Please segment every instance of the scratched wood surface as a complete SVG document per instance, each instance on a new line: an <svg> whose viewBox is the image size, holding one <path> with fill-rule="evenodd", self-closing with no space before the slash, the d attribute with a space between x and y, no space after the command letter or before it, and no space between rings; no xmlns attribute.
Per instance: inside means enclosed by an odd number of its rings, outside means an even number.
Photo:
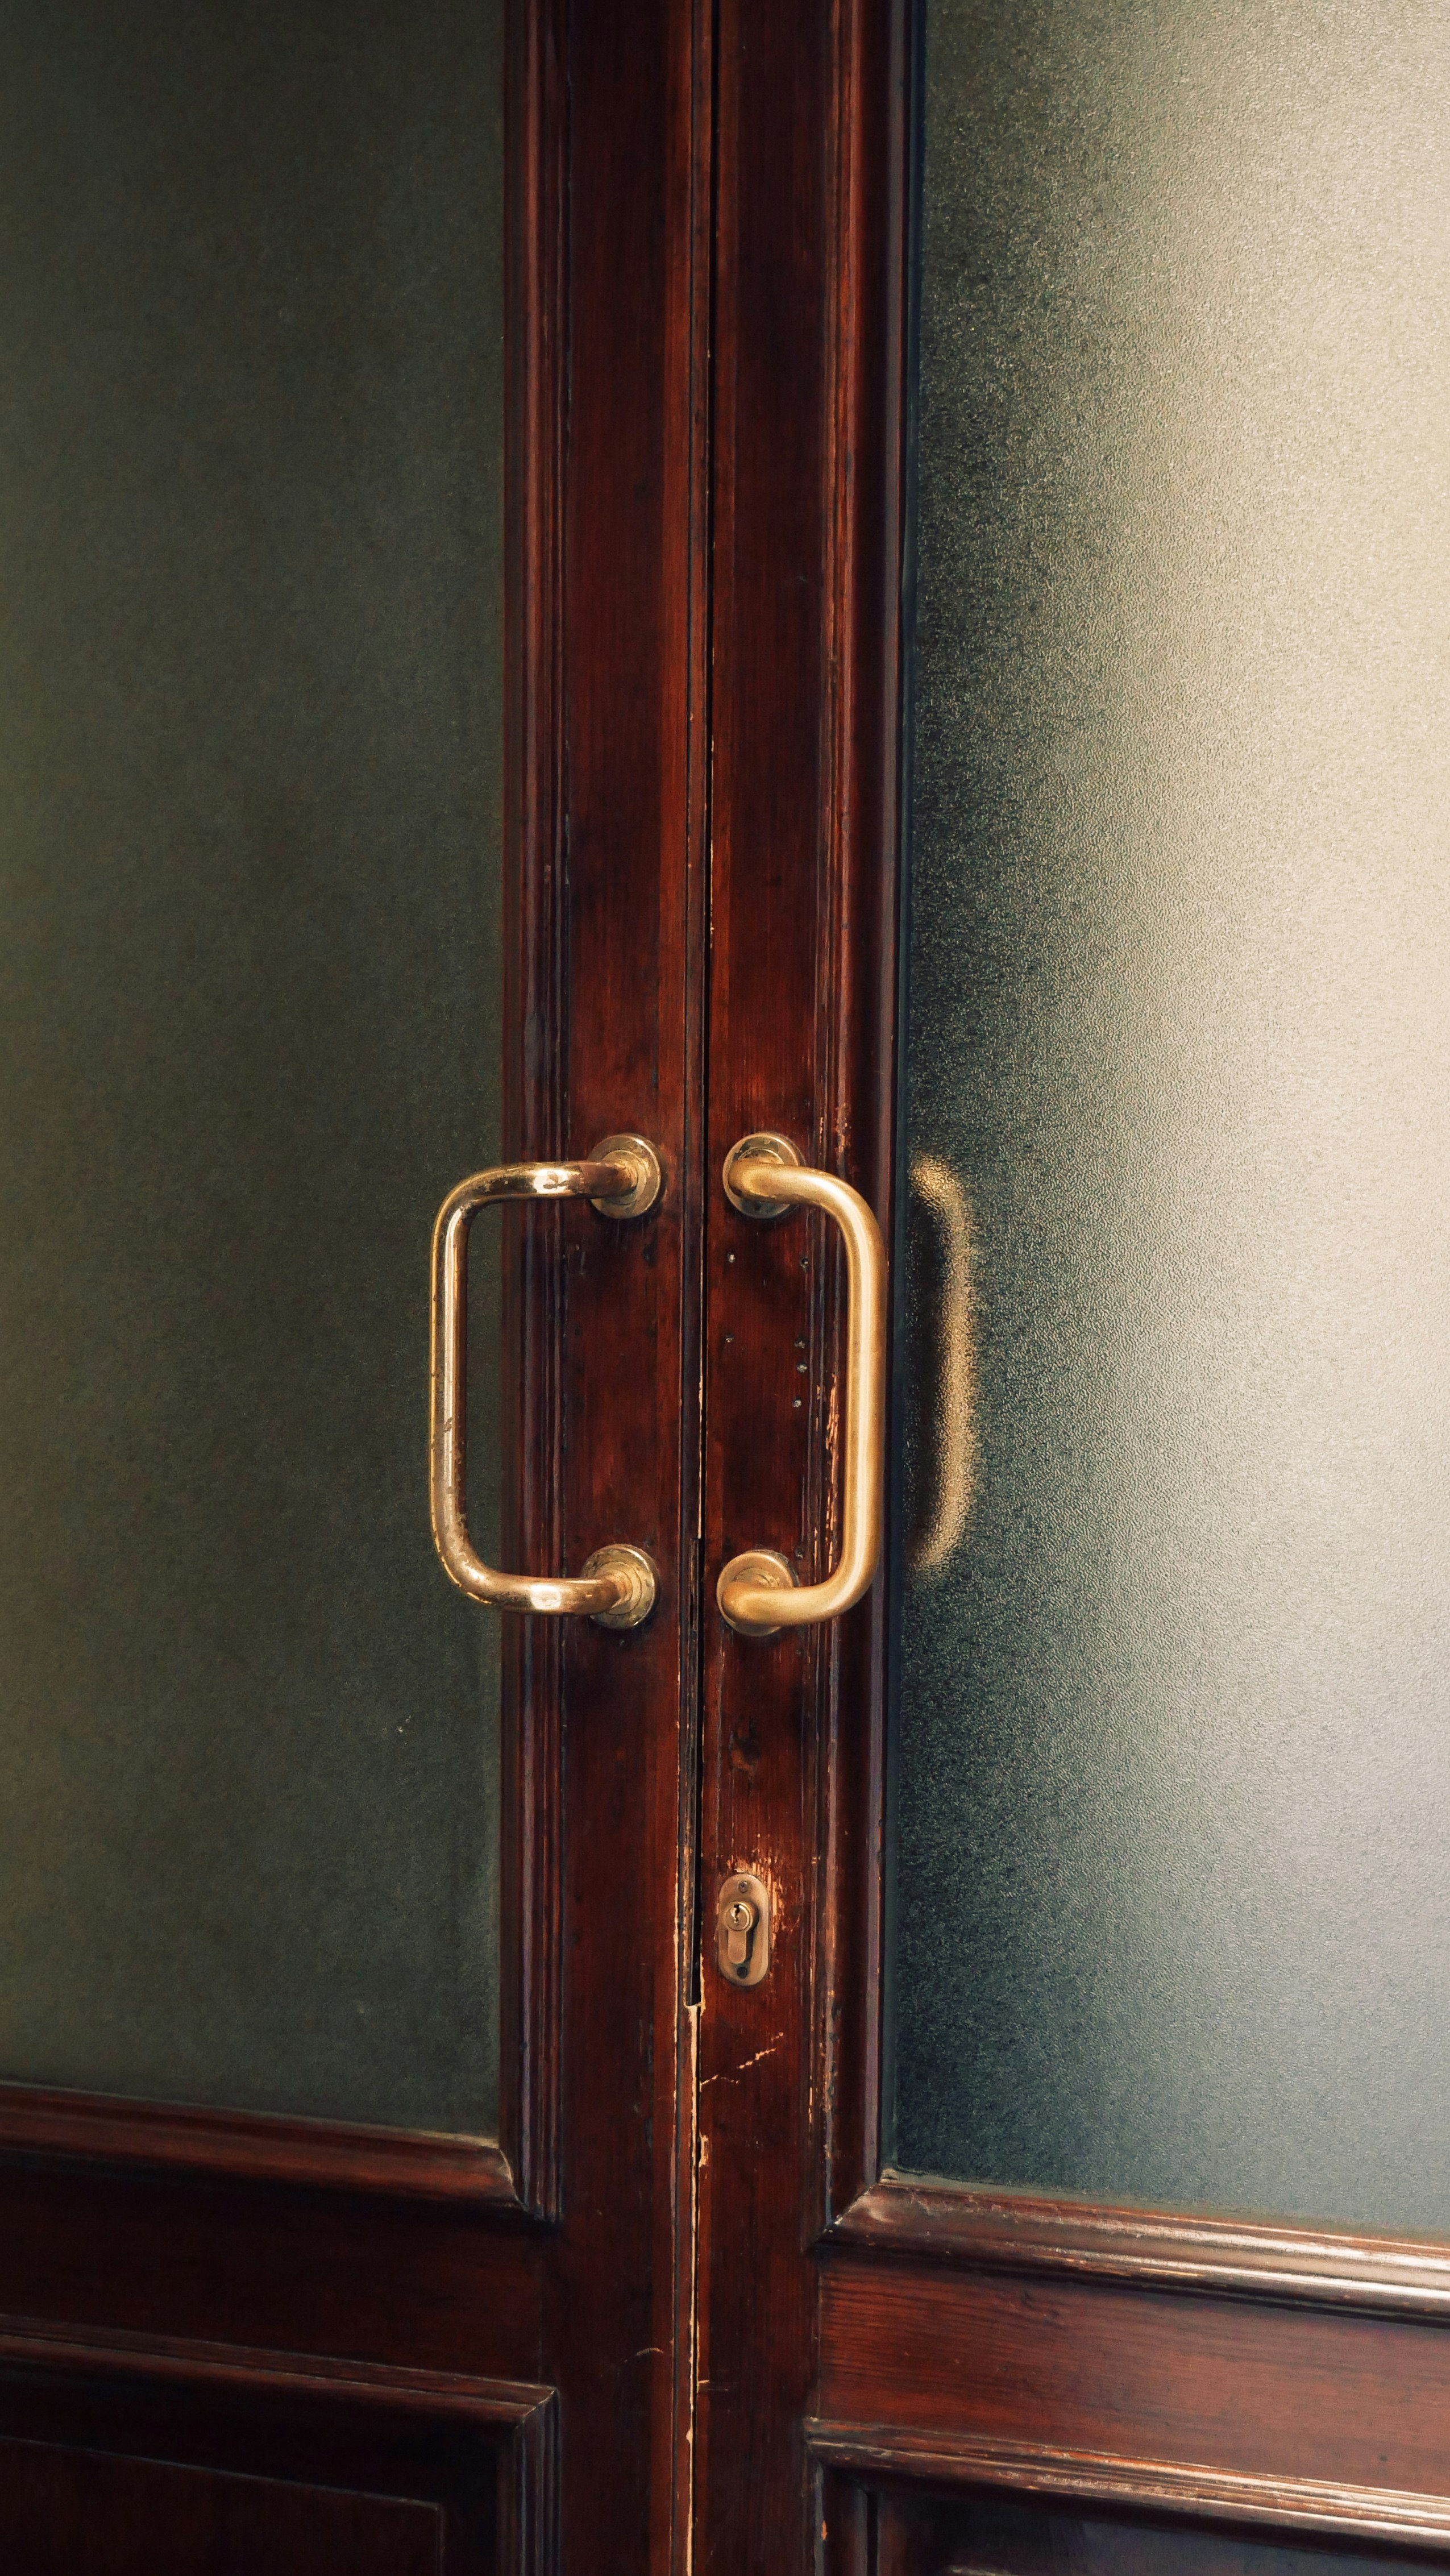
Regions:
<svg viewBox="0 0 1450 2576"><path fill-rule="evenodd" d="M221 2471L233 2427L251 2419L252 2365L209 2395L186 2478L82 2465L81 2454L174 2440L180 2398L142 2425L135 2388L107 2379L78 2413L73 2374L26 2379L25 2438L53 2447L0 2480L0 2562L189 2564L414 2566L444 2531L448 2565L645 2569L657 2523L666 2553L684 2431L677 2420L679 1909L687 1834L680 1789L681 1657L694 1607L678 1576L694 1432L683 1306L693 1139L686 1004L702 802L696 736L701 411L695 382L696 124L707 79L693 9L670 0L515 0L508 35L509 286L507 847L508 1025L476 1033L506 1054L510 1147L525 1155L584 1151L600 1134L638 1126L659 1146L668 1184L658 1214L632 1230L573 1207L511 1236L512 1561L544 1570L621 1536L649 1546L665 1574L659 1613L639 1635L513 1633L508 1641L503 1880L503 2101L501 2149L11 2093L0 2098L0 2313L86 2336L332 2356L558 2391L558 2445L477 2431L478 2472L508 2491L486 2535L453 2503L356 2507L317 2501L326 2410L296 2402L264 2547ZM367 2417L337 2477L363 2487L376 2421ZM187 208L158 201L157 220L186 232ZM562 2463L558 2526L546 2491ZM294 2404L274 2389L269 2422Z"/></svg>
<svg viewBox="0 0 1450 2576"><path fill-rule="evenodd" d="M1294 2568L1450 2554L1450 2429L1443 2348L1445 2249L1152 2213L1054 2206L880 2174L884 1631L878 1592L826 1637L739 1640L722 1628L712 1586L726 1556L765 1544L813 1574L830 1558L840 1316L831 1247L810 1222L754 1227L725 1205L717 1168L738 1135L770 1127L863 1188L889 1227L893 1185L895 880L906 354L904 115L914 14L885 0L807 0L787 11L721 0L718 79L713 600L714 796L705 1357L707 1382L701 1887L706 1914L731 1870L755 1870L775 1889L774 1963L761 1986L730 1990L702 1951L696 2563L703 2570L971 2576L1046 2566ZM1019 2509L1017 2557L978 2553L969 2494L995 2496L999 2538Z"/></svg>

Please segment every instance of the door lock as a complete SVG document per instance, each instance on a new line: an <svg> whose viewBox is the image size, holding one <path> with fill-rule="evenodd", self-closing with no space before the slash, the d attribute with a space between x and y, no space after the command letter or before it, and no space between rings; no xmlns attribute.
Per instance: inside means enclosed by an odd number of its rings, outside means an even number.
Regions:
<svg viewBox="0 0 1450 2576"><path fill-rule="evenodd" d="M754 1986L764 1979L770 1960L770 1895L762 1879L748 1872L736 1872L722 1884L717 1903L717 1964L733 1985Z"/></svg>

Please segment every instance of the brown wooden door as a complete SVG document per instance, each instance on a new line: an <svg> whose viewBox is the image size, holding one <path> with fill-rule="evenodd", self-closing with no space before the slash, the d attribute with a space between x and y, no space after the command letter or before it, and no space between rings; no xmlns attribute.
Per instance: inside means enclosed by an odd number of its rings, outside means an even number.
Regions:
<svg viewBox="0 0 1450 2576"><path fill-rule="evenodd" d="M7 22L3 1000L4 1975L0 1975L0 2562L8 2567L677 2570L1312 2572L1450 2550L1443 2017L1444 852L1440 826L1445 38L1437 10L1175 11L872 0L112 11L78 0ZM477 1219L470 1307L468 1510L481 1557L543 1579L624 1542L658 1570L648 1621L501 1615L450 1591L427 1533L427 1241L439 1201L480 1167L575 1160L625 1132L655 1147L663 1193L631 1220L572 1198ZM852 1310L839 1243L817 1214L753 1221L721 1187L730 1148L764 1130L861 1193L882 1222L891 1280L885 1554L868 1595L836 1620L752 1638L721 1619L720 1569L751 1549L817 1580L845 1543ZM740 1878L769 1909L742 1961L718 1928Z"/></svg>
<svg viewBox="0 0 1450 2576"><path fill-rule="evenodd" d="M1441 2562L1450 2540L1444 1662L1446 1008L1444 263L1450 55L1439 10L725 4L719 18L715 307L712 922L708 1195L696 2566L725 2571L1302 2570ZM716 1179L734 1141L762 1129L858 1187L883 1218L894 1267L887 1556L876 1589L833 1627L752 1639L718 1621L714 1580L736 1550L769 1547L818 1576L839 1548L847 1307L836 1241L818 1216L751 1224ZM751 1987L715 1968L707 1918L736 1873L772 1891L771 1968Z"/></svg>
<svg viewBox="0 0 1450 2576"><path fill-rule="evenodd" d="M680 1691L689 1617L692 1135L686 1036L699 806L692 514L700 508L692 330L694 31L675 8L100 6L14 11L4 25L6 420L4 1003L5 1987L0 2053L0 2564L19 2571L644 2567L671 2550L682 2271L676 2129L682 1807ZM479 1218L473 1263L469 1479L478 1547L504 1568L575 1575L599 1546L627 1541L660 1569L653 1619L627 1632L579 1618L505 1621L449 1588L428 1534L428 1235L443 1195L482 1165L575 1158L624 1131L658 1150L664 1194L637 1223L572 1202Z"/></svg>

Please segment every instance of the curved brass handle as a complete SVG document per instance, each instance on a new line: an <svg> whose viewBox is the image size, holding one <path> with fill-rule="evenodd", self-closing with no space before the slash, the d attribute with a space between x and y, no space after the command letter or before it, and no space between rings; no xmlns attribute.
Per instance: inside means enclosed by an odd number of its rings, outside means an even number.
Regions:
<svg viewBox="0 0 1450 2576"><path fill-rule="evenodd" d="M757 1638L839 1616L868 1590L880 1555L884 1456L886 1262L881 1236L873 1213L858 1192L829 1173L803 1167L796 1149L783 1137L763 1132L742 1139L726 1158L722 1177L727 1196L741 1213L760 1219L783 1215L794 1205L817 1206L833 1218L843 1233L847 1259L848 1309L843 1451L842 1538L839 1561L824 1582L800 1587L785 1557L765 1549L744 1552L723 1567L716 1594L728 1624Z"/></svg>
<svg viewBox="0 0 1450 2576"><path fill-rule="evenodd" d="M644 1551L621 1543L597 1550L576 1578L536 1578L497 1571L479 1559L469 1539L465 1511L467 1298L467 1247L471 1222L480 1209L503 1200L586 1197L605 1215L624 1220L644 1213L657 1200L662 1182L658 1158L645 1139L630 1135L605 1138L585 1162L509 1165L475 1174L452 1191L440 1210L433 1234L430 1441L430 1482L433 1535L444 1568L459 1589L491 1607L556 1615L589 1615L605 1627L636 1627L649 1615L657 1593L657 1572Z"/></svg>

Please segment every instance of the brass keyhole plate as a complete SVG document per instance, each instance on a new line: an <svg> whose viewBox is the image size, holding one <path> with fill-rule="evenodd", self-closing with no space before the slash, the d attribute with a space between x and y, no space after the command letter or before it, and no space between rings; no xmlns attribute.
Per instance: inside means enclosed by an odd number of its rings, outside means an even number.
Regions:
<svg viewBox="0 0 1450 2576"><path fill-rule="evenodd" d="M722 1975L733 1985L749 1988L762 1982L770 1963L771 1900L768 1888L758 1876L746 1869L732 1873L721 1885L717 1896L716 1917L717 1964Z"/></svg>

